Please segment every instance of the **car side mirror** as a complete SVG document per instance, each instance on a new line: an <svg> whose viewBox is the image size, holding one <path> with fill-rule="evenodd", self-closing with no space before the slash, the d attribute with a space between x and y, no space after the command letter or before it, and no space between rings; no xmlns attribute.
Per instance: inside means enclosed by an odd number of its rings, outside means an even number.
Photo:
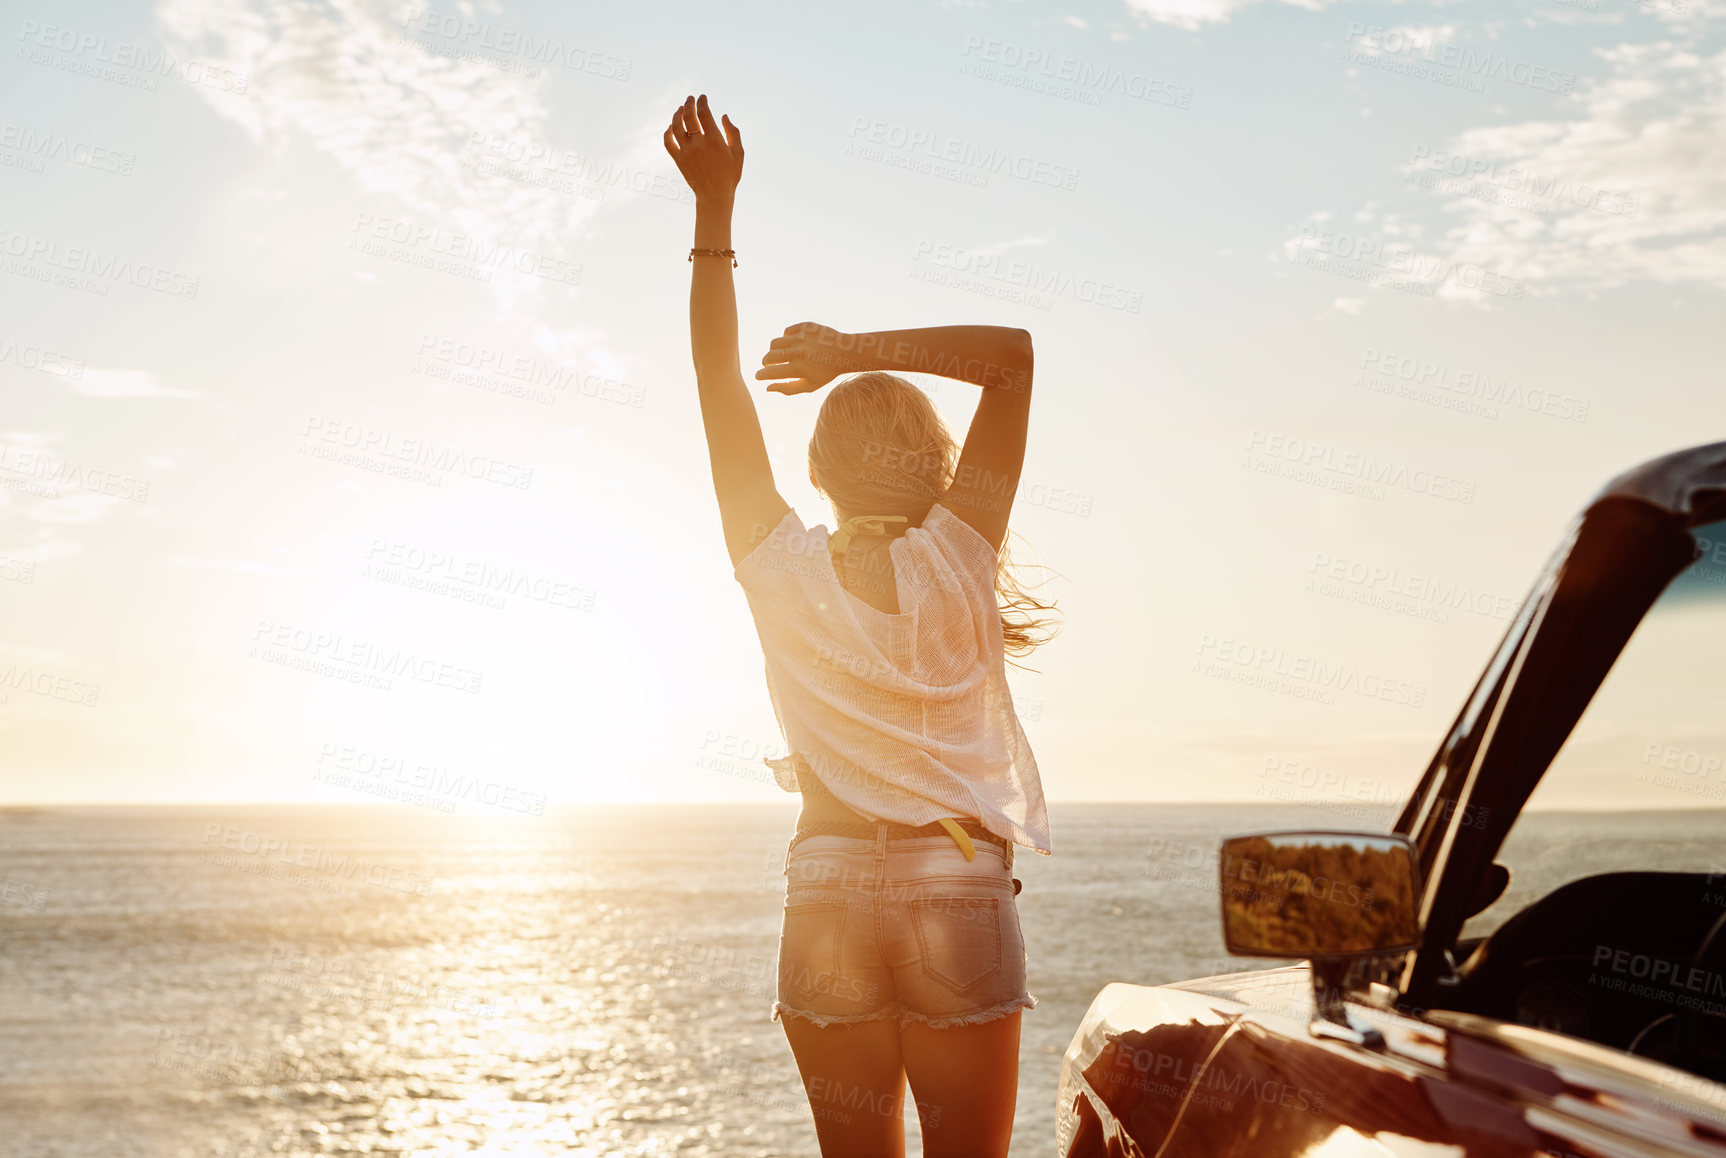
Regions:
<svg viewBox="0 0 1726 1158"><path fill-rule="evenodd" d="M1223 841L1219 865L1225 944L1231 954L1257 957L1348 958L1408 950L1417 946L1418 932L1415 855L1411 843L1403 836L1336 832L1281 832L1232 837Z"/></svg>
<svg viewBox="0 0 1726 1158"><path fill-rule="evenodd" d="M1405 951L1419 946L1418 862L1411 841L1403 835L1291 830L1225 838L1219 855L1219 883L1225 947L1233 955L1311 960L1315 1001L1314 1033L1366 1042L1378 1036L1347 1017L1340 990L1350 960Z"/></svg>

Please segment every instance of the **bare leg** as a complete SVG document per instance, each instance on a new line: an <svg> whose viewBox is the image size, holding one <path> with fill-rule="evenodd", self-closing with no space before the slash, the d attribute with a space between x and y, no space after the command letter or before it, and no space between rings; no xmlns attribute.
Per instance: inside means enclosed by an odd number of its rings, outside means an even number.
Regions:
<svg viewBox="0 0 1726 1158"><path fill-rule="evenodd" d="M915 1024L905 1026L901 1035L904 1064L920 1116L925 1158L1005 1158L1008 1152L1016 1104L1021 1012L1017 1011L986 1023L937 1029Z"/></svg>
<svg viewBox="0 0 1726 1158"><path fill-rule="evenodd" d="M819 1027L807 1019L784 1013L780 1019L797 1062L812 1109L822 1156L829 1158L854 1155L872 1158L903 1158L905 1141L901 1110L905 1080L898 1023L889 1019Z"/></svg>

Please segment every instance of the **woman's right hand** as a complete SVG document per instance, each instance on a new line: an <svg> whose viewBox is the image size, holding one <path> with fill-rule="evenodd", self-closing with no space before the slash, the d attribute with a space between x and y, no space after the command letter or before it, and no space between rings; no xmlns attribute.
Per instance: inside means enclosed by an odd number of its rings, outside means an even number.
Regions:
<svg viewBox="0 0 1726 1158"><path fill-rule="evenodd" d="M805 322L788 327L782 336L773 340L762 360L762 369L755 374L756 379L769 381L768 390L788 395L807 393L820 389L839 375L863 368L856 356L857 337L817 323Z"/></svg>
<svg viewBox="0 0 1726 1158"><path fill-rule="evenodd" d="M699 202L731 203L740 180L744 157L741 133L726 115L723 119L723 131L710 113L706 94L692 96L676 109L663 136L664 146Z"/></svg>

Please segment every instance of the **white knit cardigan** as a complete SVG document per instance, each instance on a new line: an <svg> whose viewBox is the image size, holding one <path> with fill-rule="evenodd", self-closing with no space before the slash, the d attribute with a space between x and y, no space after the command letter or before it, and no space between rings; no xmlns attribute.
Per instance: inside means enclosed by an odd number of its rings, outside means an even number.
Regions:
<svg viewBox="0 0 1726 1158"><path fill-rule="evenodd" d="M900 611L891 615L865 603L840 585L824 524L806 529L794 509L737 565L734 574L746 595L763 649L768 690L790 755L766 761L784 790L799 791L798 758L841 802L868 818L921 826L944 817L975 816L995 834L1045 855L1052 851L1038 767L1014 707L1006 680L1002 625L995 587L998 553L975 529L937 502L924 520L888 545Z"/></svg>

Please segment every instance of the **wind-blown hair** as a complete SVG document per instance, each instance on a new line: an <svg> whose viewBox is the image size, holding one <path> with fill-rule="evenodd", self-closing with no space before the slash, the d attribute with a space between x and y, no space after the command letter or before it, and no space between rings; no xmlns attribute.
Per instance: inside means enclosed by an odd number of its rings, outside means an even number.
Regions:
<svg viewBox="0 0 1726 1158"><path fill-rule="evenodd" d="M812 484L837 510L852 515L904 515L911 525L920 525L935 501L945 493L955 477L959 445L929 397L909 381L887 372L873 371L853 376L832 386L821 405L809 445L809 473ZM1055 604L1041 602L1020 584L1004 542L999 557L995 588L1001 611L1005 651L1010 657L1026 656L1056 634L1044 613L1055 611Z"/></svg>

